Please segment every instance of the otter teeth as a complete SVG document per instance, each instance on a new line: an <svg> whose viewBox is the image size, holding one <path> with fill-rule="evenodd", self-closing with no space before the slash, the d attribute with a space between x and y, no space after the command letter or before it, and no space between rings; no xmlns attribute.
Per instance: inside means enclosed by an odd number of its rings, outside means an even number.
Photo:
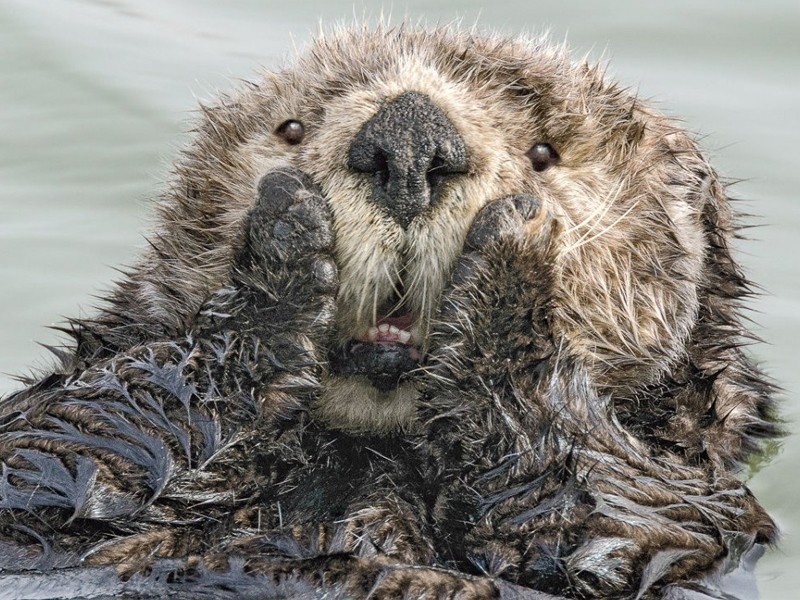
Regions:
<svg viewBox="0 0 800 600"><path fill-rule="evenodd" d="M382 324L377 327L371 327L367 329L365 333L357 338L363 341L373 342L384 341L398 341L403 344L408 344L412 337L412 333L406 330L401 329L393 325Z"/></svg>

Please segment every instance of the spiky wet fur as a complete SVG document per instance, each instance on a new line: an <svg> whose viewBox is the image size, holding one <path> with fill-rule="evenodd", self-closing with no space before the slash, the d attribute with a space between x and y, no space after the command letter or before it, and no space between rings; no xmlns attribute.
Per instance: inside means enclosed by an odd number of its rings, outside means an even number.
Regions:
<svg viewBox="0 0 800 600"><path fill-rule="evenodd" d="M194 141L178 161L173 184L162 198L150 250L113 292L96 318L72 323L76 344L60 369L6 400L2 409L2 533L9 542L53 544L64 565L77 556L133 573L166 556L218 571L241 559L252 573L292 574L325 585L343 585L355 598L375 589L389 597L452 594L460 584L478 598L497 593L492 577L574 598L655 597L670 583L702 578L728 554L774 538L774 525L736 475L737 466L773 434L769 384L740 348L749 338L737 314L750 289L730 251L736 228L724 187L693 141L682 129L603 77L601 67L570 63L566 51L539 40L509 39L447 29L381 28L341 30L319 38L296 63L203 110ZM370 201L370 179L346 167L347 148L357 131L384 101L410 89L426 94L444 111L466 141L471 171L450 181L433 209L403 230ZM400 277L406 285L404 302L421 316L429 360L405 387L401 406L387 398L369 399L365 382L338 381L327 372L327 351L372 323ZM299 197L274 214L255 201L263 175L285 169ZM330 230L336 242L300 235L296 248L279 250L269 232L276 218ZM535 173L524 153L541 140L559 149L560 165ZM290 147L274 131L286 119L300 119L307 131L304 143Z"/></svg>

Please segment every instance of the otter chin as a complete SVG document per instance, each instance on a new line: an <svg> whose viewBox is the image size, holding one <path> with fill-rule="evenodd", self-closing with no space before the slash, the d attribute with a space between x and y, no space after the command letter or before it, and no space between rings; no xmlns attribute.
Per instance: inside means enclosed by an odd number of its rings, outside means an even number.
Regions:
<svg viewBox="0 0 800 600"><path fill-rule="evenodd" d="M414 384L408 380L412 373L422 365L424 353L420 330L412 313L395 316L377 316L375 324L329 353L330 374L323 385L323 391L315 407L315 415L329 425L347 431L379 433L412 428L415 418L418 393Z"/></svg>

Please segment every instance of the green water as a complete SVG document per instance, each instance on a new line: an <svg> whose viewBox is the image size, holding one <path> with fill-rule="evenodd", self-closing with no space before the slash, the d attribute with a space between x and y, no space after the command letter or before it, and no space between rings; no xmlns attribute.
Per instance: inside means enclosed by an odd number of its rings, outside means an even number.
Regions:
<svg viewBox="0 0 800 600"><path fill-rule="evenodd" d="M275 66L305 42L318 25L379 14L380 6L338 1L275 4L263 1L213 2L205 0L0 0L0 374L0 394L17 386L10 375L47 363L46 352L35 342L54 343L58 335L44 327L67 315L90 314L94 295L100 294L115 277L114 267L132 262L143 243L151 198L157 194L198 102L252 74L257 65ZM578 56L588 53L611 58L610 73L704 136L703 144L721 174L741 180L732 190L757 227L740 247L747 270L766 292L752 303L758 332L766 342L751 349L784 388L783 413L795 430L800 408L800 361L796 350L800 333L800 203L794 198L800 186L800 1L747 2L735 0L651 2L609 0L605 2L538 2L529 0L482 5L477 2L386 2L395 21L405 16L447 23L457 18L506 31L550 31L556 40L568 39ZM782 453L752 479L752 488L784 528L783 542L760 564L759 581L765 600L800 598L800 443L795 435L784 440Z"/></svg>

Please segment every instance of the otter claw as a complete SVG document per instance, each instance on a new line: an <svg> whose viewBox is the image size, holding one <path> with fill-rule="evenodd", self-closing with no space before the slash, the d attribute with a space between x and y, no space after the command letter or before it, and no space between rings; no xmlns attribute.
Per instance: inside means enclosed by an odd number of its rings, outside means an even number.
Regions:
<svg viewBox="0 0 800 600"><path fill-rule="evenodd" d="M540 202L532 196L527 194L518 195L505 197L490 203L481 210L476 217L467 235L466 246L474 250L480 250L508 236L518 236L525 222L534 218L538 213L540 206Z"/></svg>

